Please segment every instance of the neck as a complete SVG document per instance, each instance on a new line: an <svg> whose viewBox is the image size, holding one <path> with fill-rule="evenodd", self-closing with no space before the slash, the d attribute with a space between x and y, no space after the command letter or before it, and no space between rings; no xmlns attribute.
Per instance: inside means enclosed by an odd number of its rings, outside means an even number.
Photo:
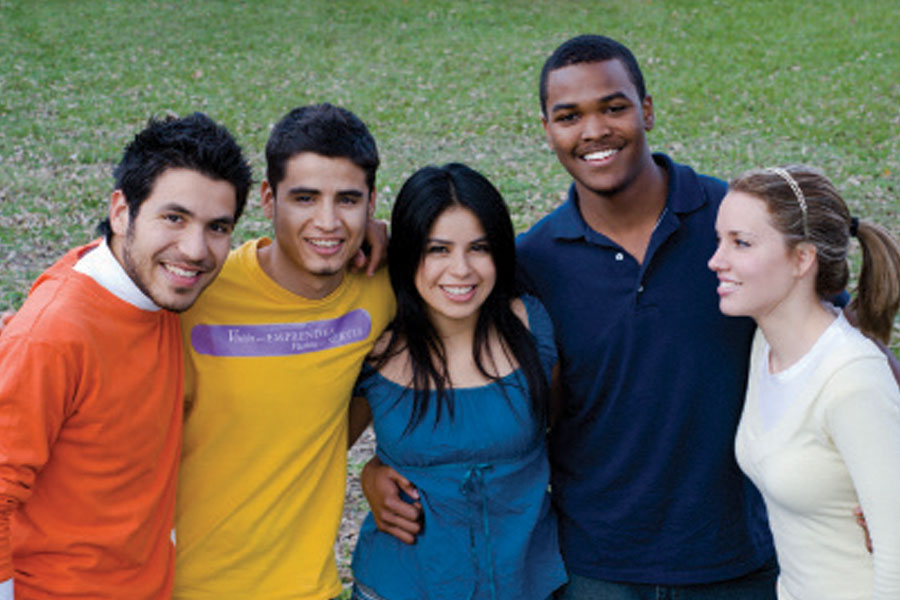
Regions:
<svg viewBox="0 0 900 600"><path fill-rule="evenodd" d="M578 194L579 210L588 225L594 230L606 236L621 246L641 263L652 233L665 206L668 192L668 174L665 169L654 162L648 151L646 160L639 173L623 188L607 193L598 193L576 182L575 187Z"/></svg>
<svg viewBox="0 0 900 600"><path fill-rule="evenodd" d="M778 307L767 314L755 318L771 349L769 369L774 373L785 370L797 362L805 355L834 320L836 316L828 310L814 293L794 298L786 298Z"/></svg>
<svg viewBox="0 0 900 600"><path fill-rule="evenodd" d="M277 247L277 240L257 249L257 255L260 266L267 275L280 286L293 294L312 300L322 299L332 293L343 281L345 270L343 269L333 274L319 275L301 269L286 257Z"/></svg>
<svg viewBox="0 0 900 600"><path fill-rule="evenodd" d="M456 351L466 352L471 354L478 314L477 313L468 318L460 320L448 319L439 315L430 314L429 317L433 325L438 336L441 340L448 355Z"/></svg>

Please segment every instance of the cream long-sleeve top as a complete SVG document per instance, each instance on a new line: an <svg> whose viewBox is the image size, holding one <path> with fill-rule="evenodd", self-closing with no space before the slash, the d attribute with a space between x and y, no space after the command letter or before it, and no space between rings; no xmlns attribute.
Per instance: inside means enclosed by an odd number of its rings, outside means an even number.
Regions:
<svg viewBox="0 0 900 600"><path fill-rule="evenodd" d="M802 359L784 371L774 374L769 371L769 346L760 330L754 339L746 400L735 443L738 464L763 493L781 570L777 588L780 600L895 600L900 598L900 392L881 351L839 315ZM858 503L863 507L875 550L871 555L865 548L863 530L856 524L853 512Z"/></svg>

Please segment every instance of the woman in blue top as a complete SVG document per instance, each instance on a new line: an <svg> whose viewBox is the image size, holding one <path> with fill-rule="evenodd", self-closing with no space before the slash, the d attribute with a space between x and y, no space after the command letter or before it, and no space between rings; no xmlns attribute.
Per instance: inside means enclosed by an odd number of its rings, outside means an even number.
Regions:
<svg viewBox="0 0 900 600"><path fill-rule="evenodd" d="M354 598L362 600L485 599L544 599L565 582L565 570L558 550L556 522L548 496L549 469L544 438L549 376L557 357L549 317L534 297L516 295L514 229L501 195L486 178L461 163L420 169L403 186L394 205L388 259L391 282L397 298L397 315L361 376L355 393L366 400L373 417L380 461L393 467L416 486L423 513L422 529L413 545L378 530L370 513L363 524L353 559Z"/></svg>

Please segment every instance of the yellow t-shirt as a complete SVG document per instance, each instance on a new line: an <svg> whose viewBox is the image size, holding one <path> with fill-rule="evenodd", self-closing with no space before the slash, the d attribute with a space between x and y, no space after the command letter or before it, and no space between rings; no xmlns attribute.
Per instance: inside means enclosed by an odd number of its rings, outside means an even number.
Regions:
<svg viewBox="0 0 900 600"><path fill-rule="evenodd" d="M281 598L320 600L337 596L341 590L332 550L342 514L346 472L347 410L353 386L365 357L393 315L395 304L385 268L370 279L363 274L348 274L338 288L323 300L309 300L287 291L270 279L259 266L256 249L272 242L266 238L246 243L232 252L218 278L182 318L186 366L186 414L176 513L176 599Z"/></svg>

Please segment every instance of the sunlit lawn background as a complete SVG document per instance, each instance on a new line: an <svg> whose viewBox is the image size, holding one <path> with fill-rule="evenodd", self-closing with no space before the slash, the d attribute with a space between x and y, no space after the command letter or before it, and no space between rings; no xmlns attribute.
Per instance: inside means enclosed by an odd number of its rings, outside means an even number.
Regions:
<svg viewBox="0 0 900 600"><path fill-rule="evenodd" d="M857 213L883 222L896 233L900 176L900 5L897 1L617 1L338 1L216 2L0 1L0 308L19 306L31 280L66 249L89 239L108 202L112 168L125 144L150 116L201 110L228 126L251 155L257 180L263 175L262 150L271 125L291 107L325 100L353 109L370 127L379 143L383 166L378 176L379 214L384 218L403 179L423 164L463 159L495 181L512 208L517 228L525 229L559 202L569 179L545 145L538 117L537 78L543 59L564 39L582 32L604 33L629 44L642 65L657 114L651 145L704 172L727 178L751 166L803 161L826 169ZM253 194L253 203L238 227L235 243L269 231Z"/></svg>

